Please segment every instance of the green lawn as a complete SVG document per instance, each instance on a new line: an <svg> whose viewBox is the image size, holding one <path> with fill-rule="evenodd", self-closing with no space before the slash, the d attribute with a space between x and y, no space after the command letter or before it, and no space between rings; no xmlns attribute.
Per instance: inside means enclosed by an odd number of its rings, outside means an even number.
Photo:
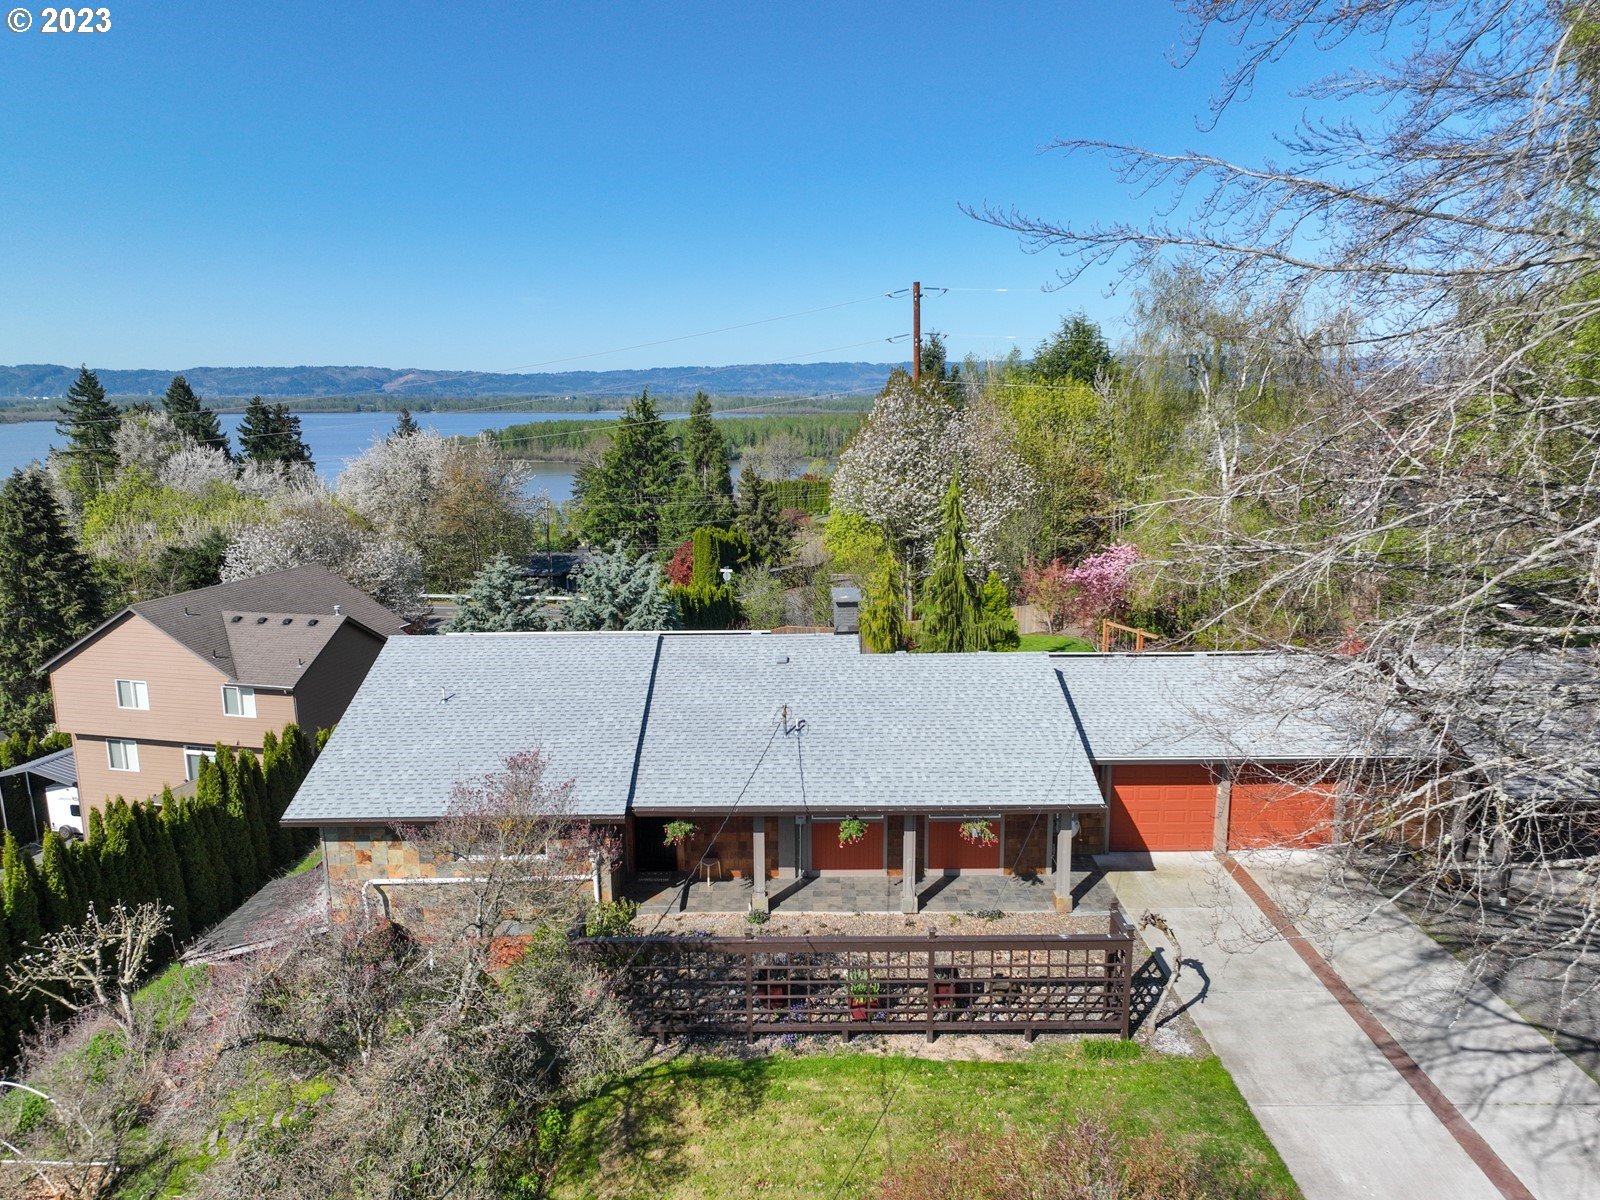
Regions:
<svg viewBox="0 0 1600 1200"><path fill-rule="evenodd" d="M877 1185L889 1156L902 1160L929 1148L942 1131L1043 1130L1080 1110L1103 1115L1131 1133L1157 1126L1207 1156L1224 1156L1239 1179L1297 1196L1292 1179L1219 1062L1145 1054L1134 1045L1099 1041L1041 1050L1019 1060L996 1062L939 1061L860 1054L779 1055L746 1061L691 1057L641 1068L581 1107L574 1116L566 1157L553 1189L555 1200L711 1200L758 1195L790 1197L864 1197Z"/></svg>
<svg viewBox="0 0 1600 1200"><path fill-rule="evenodd" d="M1021 635L1019 651L1071 652L1091 652L1098 648L1084 639L1069 635L1059 634L1029 634Z"/></svg>

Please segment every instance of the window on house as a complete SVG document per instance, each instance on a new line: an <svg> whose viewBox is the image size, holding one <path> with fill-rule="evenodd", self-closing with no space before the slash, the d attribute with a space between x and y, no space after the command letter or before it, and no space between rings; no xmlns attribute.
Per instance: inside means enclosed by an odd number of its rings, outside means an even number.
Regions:
<svg viewBox="0 0 1600 1200"><path fill-rule="evenodd" d="M109 767L114 770L138 772L140 768L137 742L123 739L109 739L107 743Z"/></svg>
<svg viewBox="0 0 1600 1200"><path fill-rule="evenodd" d="M209 747L186 746L184 750L185 772L185 780L193 783L198 777L201 765L204 760L214 757L214 749Z"/></svg>
<svg viewBox="0 0 1600 1200"><path fill-rule="evenodd" d="M233 685L226 685L222 688L223 708L225 715L252 718L256 717L255 696L253 688Z"/></svg>
<svg viewBox="0 0 1600 1200"><path fill-rule="evenodd" d="M147 682L138 680L116 680L117 703L119 708L147 710L149 706Z"/></svg>

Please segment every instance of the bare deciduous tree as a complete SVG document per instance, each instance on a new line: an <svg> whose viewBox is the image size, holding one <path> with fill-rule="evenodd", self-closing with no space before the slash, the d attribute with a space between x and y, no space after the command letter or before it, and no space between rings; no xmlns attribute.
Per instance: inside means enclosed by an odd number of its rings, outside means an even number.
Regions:
<svg viewBox="0 0 1600 1200"><path fill-rule="evenodd" d="M1316 368L1295 380L1306 409L1278 428L1218 437L1203 488L1174 500L1183 513L1170 568L1214 589L1211 633L1246 646L1309 639L1324 653L1312 680L1331 705L1355 700L1349 788L1360 797L1343 829L1361 863L1466 925L1463 940L1481 965L1506 960L1529 928L1544 930L1538 948L1566 961L1566 1008L1592 1007L1600 907L1600 675L1593 647L1600 635L1600 228L1595 215L1600 4L1478 0L1444 6L1416 0L1186 0L1190 53L1207 37L1230 35L1242 52L1217 94L1215 112L1246 100L1261 70L1301 39L1365 63L1310 88L1311 114L1281 136L1280 160L1235 164L1202 149L1171 152L1074 138L1057 144L1066 152L1103 154L1126 182L1156 197L1160 218L1080 226L995 208L977 214L1067 258L1066 278L1111 262L1138 278L1178 257L1216 311L1270 312L1249 331L1276 376L1289 356ZM1371 756L1400 726L1412 739L1403 767ZM1219 363L1219 380L1237 389L1254 369ZM1496 907L1508 888L1518 905L1511 922Z"/></svg>
<svg viewBox="0 0 1600 1200"><path fill-rule="evenodd" d="M148 972L156 951L170 929L169 908L146 903L129 908L119 901L103 919L92 905L84 922L45 936L39 949L23 956L9 970L11 993L34 993L76 1015L99 1010L111 1018L131 1046L138 1028L132 996Z"/></svg>

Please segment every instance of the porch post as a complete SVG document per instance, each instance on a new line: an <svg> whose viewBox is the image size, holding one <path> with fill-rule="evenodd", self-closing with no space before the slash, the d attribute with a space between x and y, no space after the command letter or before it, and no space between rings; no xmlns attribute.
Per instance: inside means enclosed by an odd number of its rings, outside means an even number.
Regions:
<svg viewBox="0 0 1600 1200"><path fill-rule="evenodd" d="M918 857L916 839L916 816L906 815L903 820L902 865L902 889L901 912L914 915L918 910L916 878Z"/></svg>
<svg viewBox="0 0 1600 1200"><path fill-rule="evenodd" d="M799 876L799 859L797 851L796 823L792 816L785 815L777 817L777 866L780 879L793 880Z"/></svg>
<svg viewBox="0 0 1600 1200"><path fill-rule="evenodd" d="M753 876L752 911L769 912L768 874L766 859L765 816L757 813L752 819Z"/></svg>
<svg viewBox="0 0 1600 1200"><path fill-rule="evenodd" d="M1232 773L1229 763L1216 763L1216 803L1213 834L1213 852L1220 855L1227 853L1231 809Z"/></svg>
<svg viewBox="0 0 1600 1200"><path fill-rule="evenodd" d="M1056 845L1054 880L1054 904L1058 911L1071 913L1073 907L1072 884L1072 840L1079 830L1079 819L1076 813L1065 814L1058 827Z"/></svg>

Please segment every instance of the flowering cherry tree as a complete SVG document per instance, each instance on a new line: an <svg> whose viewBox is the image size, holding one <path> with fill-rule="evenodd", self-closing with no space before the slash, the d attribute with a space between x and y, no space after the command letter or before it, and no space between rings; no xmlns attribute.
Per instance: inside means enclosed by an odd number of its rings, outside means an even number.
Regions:
<svg viewBox="0 0 1600 1200"><path fill-rule="evenodd" d="M1023 594L1028 601L1043 611L1052 632L1059 632L1073 620L1092 621L1120 614L1125 607L1132 584L1132 572L1139 559L1138 549L1130 544L1118 543L1106 549L1085 557L1076 567L1058 559L1041 566L1028 565L1023 572Z"/></svg>

